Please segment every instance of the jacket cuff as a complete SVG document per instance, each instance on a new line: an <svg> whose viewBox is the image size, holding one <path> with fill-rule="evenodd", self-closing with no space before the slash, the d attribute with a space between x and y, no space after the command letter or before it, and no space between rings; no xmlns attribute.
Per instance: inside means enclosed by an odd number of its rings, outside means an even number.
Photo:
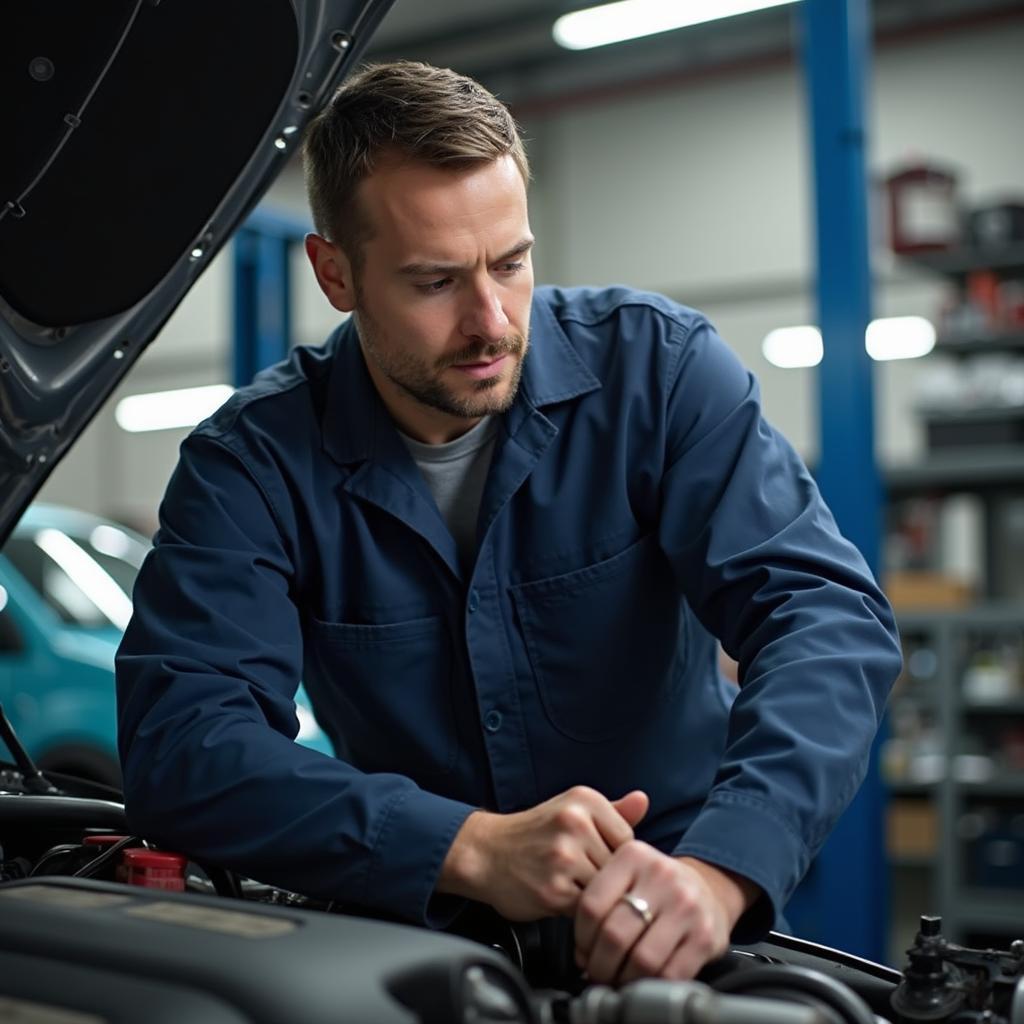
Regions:
<svg viewBox="0 0 1024 1024"><path fill-rule="evenodd" d="M781 917L782 910L809 865L810 853L802 839L766 805L753 798L736 794L713 794L673 851L672 856L690 856L744 876L760 886L764 894L740 918L733 930L733 942L746 943L760 941Z"/></svg>
<svg viewBox="0 0 1024 1024"><path fill-rule="evenodd" d="M446 855L464 821L477 807L426 792L410 785L398 793L386 813L375 840L360 902L370 907L431 928L444 928L455 918L466 902L462 898L433 894Z"/></svg>

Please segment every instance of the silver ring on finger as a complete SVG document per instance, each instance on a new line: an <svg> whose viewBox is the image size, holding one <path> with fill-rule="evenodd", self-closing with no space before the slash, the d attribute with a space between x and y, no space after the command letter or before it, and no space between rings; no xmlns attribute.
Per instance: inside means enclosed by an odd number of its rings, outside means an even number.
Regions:
<svg viewBox="0 0 1024 1024"><path fill-rule="evenodd" d="M627 892L620 897L620 901L626 903L641 919L644 922L645 928L650 926L654 920L654 914L648 901L644 898L632 892Z"/></svg>

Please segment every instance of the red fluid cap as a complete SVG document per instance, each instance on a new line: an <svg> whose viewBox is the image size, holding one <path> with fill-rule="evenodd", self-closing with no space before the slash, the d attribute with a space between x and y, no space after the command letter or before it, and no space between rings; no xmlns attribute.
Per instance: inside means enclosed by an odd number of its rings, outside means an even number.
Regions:
<svg viewBox="0 0 1024 1024"><path fill-rule="evenodd" d="M123 835L103 834L91 834L83 837L82 841L82 845L89 847L100 848L106 848L115 844L127 838Z"/></svg>
<svg viewBox="0 0 1024 1024"><path fill-rule="evenodd" d="M183 855L150 850L142 848L130 848L123 852L119 879L125 883L149 888L176 891L185 891L185 870L188 858Z"/></svg>

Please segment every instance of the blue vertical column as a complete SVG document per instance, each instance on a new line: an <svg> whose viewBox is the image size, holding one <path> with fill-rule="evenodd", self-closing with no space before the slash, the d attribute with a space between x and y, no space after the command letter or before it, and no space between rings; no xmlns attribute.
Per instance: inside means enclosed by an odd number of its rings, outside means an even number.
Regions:
<svg viewBox="0 0 1024 1024"><path fill-rule="evenodd" d="M234 325L233 382L237 387L249 383L258 371L286 357L292 346L292 301L290 258L293 246L301 242L310 226L285 215L259 209L251 214L234 238Z"/></svg>
<svg viewBox="0 0 1024 1024"><path fill-rule="evenodd" d="M872 366L865 349L865 331L871 317L871 286L867 213L865 95L870 67L869 0L804 0L804 61L809 100L816 204L818 317L825 354L819 368L820 459L816 479L845 536L855 543L875 572L879 565L882 488L875 459ZM874 959L884 959L888 911L888 892L883 829L884 797L874 750L866 781L816 862L809 879L821 941Z"/></svg>
<svg viewBox="0 0 1024 1024"><path fill-rule="evenodd" d="M239 386L247 384L259 370L285 357L290 349L290 298L289 261L290 244L287 240L243 226L235 236L234 301L234 385Z"/></svg>

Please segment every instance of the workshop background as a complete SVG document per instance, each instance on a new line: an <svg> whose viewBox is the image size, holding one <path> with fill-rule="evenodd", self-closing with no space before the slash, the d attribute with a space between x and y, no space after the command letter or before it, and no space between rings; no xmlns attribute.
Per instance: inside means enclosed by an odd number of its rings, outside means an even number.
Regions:
<svg viewBox="0 0 1024 1024"><path fill-rule="evenodd" d="M588 51L569 51L552 41L551 23L572 5L551 0L398 0L369 49L369 58L409 57L449 66L479 78L510 104L525 130L535 178L530 192L537 281L571 285L621 283L653 289L705 311L761 382L767 414L816 468L829 430L870 456L872 432L878 488L866 476L861 507L847 505L844 515L879 524L878 559L884 584L899 613L907 659L878 750L878 799L855 821L855 831L879 849L828 869L795 921L825 938L872 946L836 928L836 916L862 917L867 903L884 929L883 947L861 950L899 964L921 912L942 913L951 938L972 944L1018 938L1024 912L1024 349L1024 3L977 0L874 0L871 53L853 63L865 89L872 317L923 317L874 329L873 398L842 419L820 396L820 344L814 332L770 336L771 331L818 322L816 196L810 97L814 72L800 2ZM40 499L108 515L149 534L186 425L154 427L159 398L121 405L122 398L238 382L289 344L318 344L338 321L309 274L298 240L309 225L300 167L291 160L239 238L221 253L41 493ZM186 409L186 396L174 396L172 414ZM130 244L146 244L142 223Z"/></svg>

